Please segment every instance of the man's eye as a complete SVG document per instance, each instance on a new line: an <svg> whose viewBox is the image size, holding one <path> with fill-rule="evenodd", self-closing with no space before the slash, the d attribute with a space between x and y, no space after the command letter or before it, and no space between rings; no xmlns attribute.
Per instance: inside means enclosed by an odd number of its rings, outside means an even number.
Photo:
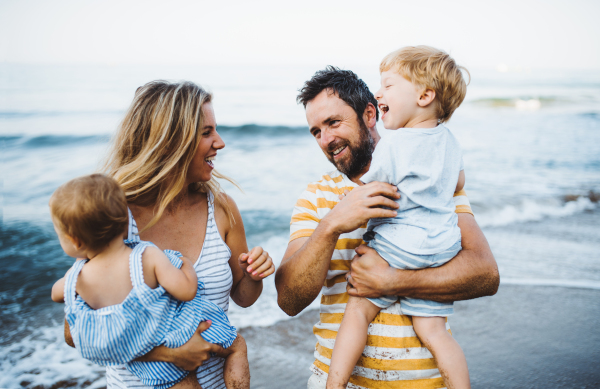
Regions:
<svg viewBox="0 0 600 389"><path fill-rule="evenodd" d="M312 133L313 137L315 137L315 138L319 136L321 131L319 130L314 130Z"/></svg>
<svg viewBox="0 0 600 389"><path fill-rule="evenodd" d="M334 120L330 122L331 126L337 126L340 122L340 120Z"/></svg>

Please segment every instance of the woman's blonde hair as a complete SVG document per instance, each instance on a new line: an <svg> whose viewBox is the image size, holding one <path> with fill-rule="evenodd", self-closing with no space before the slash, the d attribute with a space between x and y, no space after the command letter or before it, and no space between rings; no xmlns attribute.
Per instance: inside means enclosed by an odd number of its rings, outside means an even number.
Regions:
<svg viewBox="0 0 600 389"><path fill-rule="evenodd" d="M462 70L471 77L466 68L457 65L453 58L444 51L428 46L408 46L395 51L387 55L380 64L380 73L391 70L399 74L421 89L433 89L436 94L435 100L437 100L436 111L439 123L447 122L466 97L467 85L463 77Z"/></svg>
<svg viewBox="0 0 600 389"><path fill-rule="evenodd" d="M109 176L114 178L124 190L128 203L144 206L154 206L154 216L142 231L148 229L158 221L167 207L184 188L189 166L196 152L201 139L204 117L202 106L211 102L212 95L192 82L169 82L157 79L137 89L133 100L112 142L112 146L102 169ZM207 182L197 182L190 185L189 190L205 193L209 190L213 193L216 203L224 208L231 224L235 223L227 198L216 179L222 178L238 186L233 180L213 170L213 177Z"/></svg>

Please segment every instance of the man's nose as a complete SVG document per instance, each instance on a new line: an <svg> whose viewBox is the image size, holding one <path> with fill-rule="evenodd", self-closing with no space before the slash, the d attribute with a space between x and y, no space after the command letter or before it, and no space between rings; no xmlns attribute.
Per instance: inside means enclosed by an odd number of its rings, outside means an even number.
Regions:
<svg viewBox="0 0 600 389"><path fill-rule="evenodd" d="M335 140L335 135L330 131L326 129L326 130L321 131L321 135L319 141L320 141L320 145L323 150L327 150L329 146L329 144Z"/></svg>

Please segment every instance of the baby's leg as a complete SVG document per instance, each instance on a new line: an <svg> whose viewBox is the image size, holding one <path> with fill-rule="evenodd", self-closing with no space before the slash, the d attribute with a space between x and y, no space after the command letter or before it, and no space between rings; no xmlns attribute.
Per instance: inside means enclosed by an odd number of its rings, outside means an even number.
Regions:
<svg viewBox="0 0 600 389"><path fill-rule="evenodd" d="M195 371L192 371L181 381L169 388L172 389L202 389L200 384L198 382Z"/></svg>
<svg viewBox="0 0 600 389"><path fill-rule="evenodd" d="M436 361L438 367L448 389L465 389L471 387L466 359L460 346L450 334L446 330L446 317L423 317L413 316L413 327L417 335L422 342L433 355Z"/></svg>
<svg viewBox="0 0 600 389"><path fill-rule="evenodd" d="M226 358L224 366L224 376L225 384L227 389L250 389L250 375L246 343L243 337L238 334L231 346L225 349L223 353L219 353L218 356Z"/></svg>
<svg viewBox="0 0 600 389"><path fill-rule="evenodd" d="M337 335L332 356L326 387L327 389L340 388L345 388L353 370L366 344L368 326L381 309L366 298L350 297L345 309L344 316Z"/></svg>

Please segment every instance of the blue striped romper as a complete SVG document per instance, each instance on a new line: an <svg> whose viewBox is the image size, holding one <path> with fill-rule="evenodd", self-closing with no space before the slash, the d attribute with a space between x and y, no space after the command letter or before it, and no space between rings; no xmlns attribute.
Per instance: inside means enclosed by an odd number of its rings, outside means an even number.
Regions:
<svg viewBox="0 0 600 389"><path fill-rule="evenodd" d="M231 257L231 251L220 236L214 217L214 196L210 191L207 195L208 201L208 215L205 236L201 253L194 264L198 279L204 283L205 287L201 292L204 298L213 302L226 313L228 312L230 297L230 293L233 283L233 279L229 261ZM216 356L206 361L197 369L196 374L199 383L203 389L226 389L223 374L224 359ZM126 369L126 365L106 366L106 381L107 389L147 389L151 388L142 383L139 378ZM139 240L137 225L131 213L129 215L128 240Z"/></svg>
<svg viewBox="0 0 600 389"><path fill-rule="evenodd" d="M155 246L149 242L141 242L138 238L133 241L125 241L133 250L130 256L130 272L133 288L123 303L95 310L89 307L75 292L77 277L87 260L77 261L67 276L65 284L65 312L76 347L84 358L105 366L125 364L126 369L140 380L140 384L158 389L169 388L190 373L171 364L162 362L129 362L159 345L170 347L180 347L193 335L200 321L212 320L212 326L201 334L208 341L228 348L236 337L235 327L231 326L223 310L203 296L204 284L199 280L197 297L189 302L181 302L173 298L160 286L153 290L144 283L142 268L142 253L146 247ZM183 264L177 252L165 249L165 253L177 268Z"/></svg>

